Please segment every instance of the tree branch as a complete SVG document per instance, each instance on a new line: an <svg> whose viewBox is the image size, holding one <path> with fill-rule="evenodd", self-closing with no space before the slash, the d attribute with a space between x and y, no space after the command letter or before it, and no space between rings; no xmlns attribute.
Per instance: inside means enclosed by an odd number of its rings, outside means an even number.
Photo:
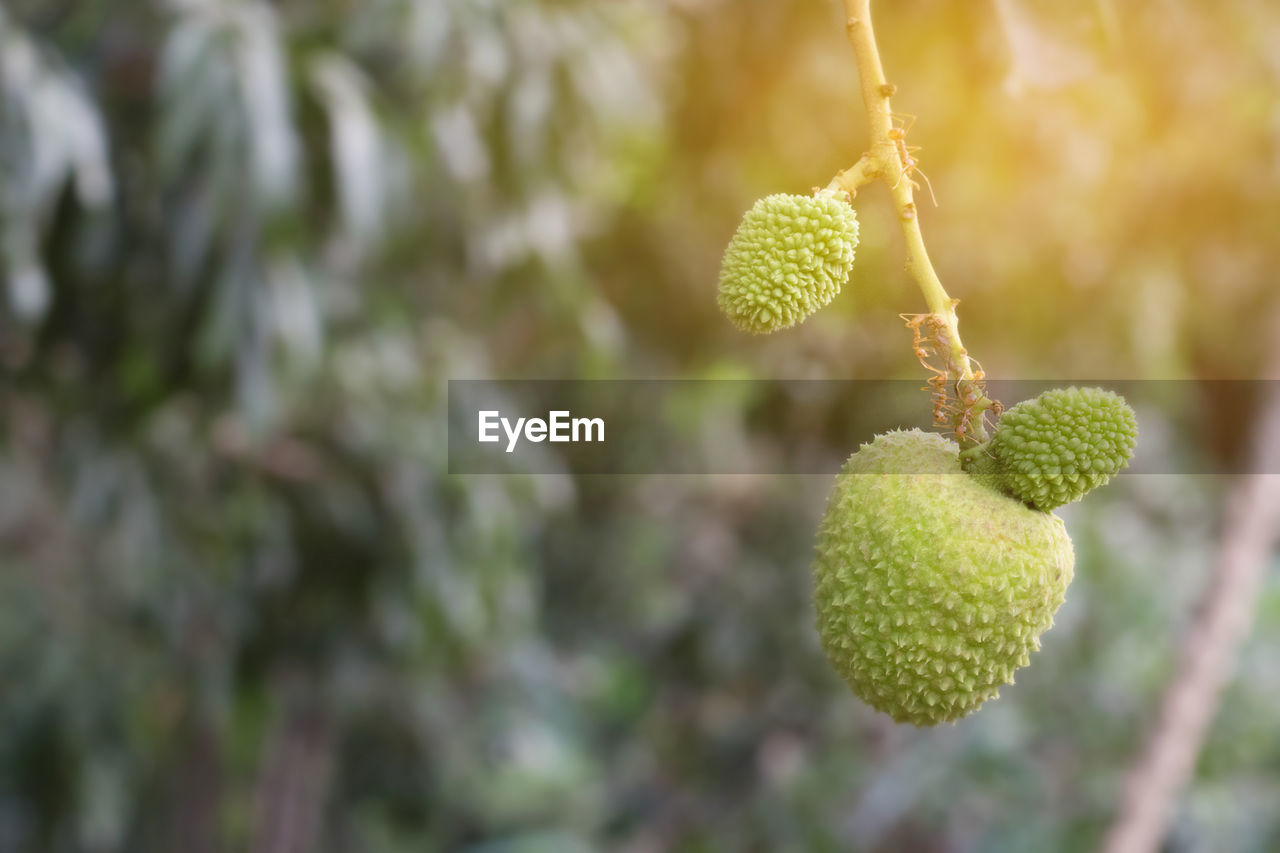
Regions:
<svg viewBox="0 0 1280 853"><path fill-rule="evenodd" d="M847 192L851 198L855 196L858 188L881 177L885 166L879 159L868 153L863 155L855 165L838 173L828 184L824 191L838 190Z"/></svg>
<svg viewBox="0 0 1280 853"><path fill-rule="evenodd" d="M870 13L870 0L845 0L847 34L855 55L871 139L871 149L856 166L837 175L831 184L849 190L874 178L881 177L888 183L905 241L908 258L906 268L919 285L930 312L941 317L948 354L948 365L954 368L956 381L963 384L956 392L963 393L966 386L977 388L971 363L959 333L956 301L948 295L932 264L923 240L913 196L914 185L902 156L905 147L890 134L894 129L890 98L897 89L887 82L879 55ZM982 411L993 405L978 388L977 403L968 409L980 438Z"/></svg>
<svg viewBox="0 0 1280 853"><path fill-rule="evenodd" d="M1234 659L1252 624L1254 606L1272 550L1280 534L1280 473L1280 443L1280 382L1275 382L1254 427L1253 473L1240 478L1226 502L1225 519L1212 576L1201 609L1186 638L1178 674L1168 688L1146 751L1130 771L1121 810L1105 842L1107 853L1146 853L1159 849L1174 802L1193 774L1195 762L1234 668ZM1275 353L1273 375L1280 375L1280 352Z"/></svg>

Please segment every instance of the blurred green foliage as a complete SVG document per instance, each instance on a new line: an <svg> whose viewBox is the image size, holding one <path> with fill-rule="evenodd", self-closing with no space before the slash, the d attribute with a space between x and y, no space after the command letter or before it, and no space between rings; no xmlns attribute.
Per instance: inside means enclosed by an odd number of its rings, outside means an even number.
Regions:
<svg viewBox="0 0 1280 853"><path fill-rule="evenodd" d="M1078 549L1078 576L1041 654L1000 700L954 728L897 728L858 703L825 664L811 623L808 562L827 479L446 475L444 399L447 378L698 376L873 378L919 374L896 313L917 310L882 187L859 196L863 244L846 293L804 326L763 340L734 333L714 308L718 256L754 198L823 184L866 144L838 5L741 2L590 3L585 0L384 0L362 3L17 0L0 11L0 367L0 849L29 850L1038 850L1092 849L1114 808L1122 772L1145 731L1209 561L1220 481L1127 476L1065 515ZM876 5L883 55L941 205L921 212L934 263L961 305L966 342L992 376L1165 378L1257 376L1276 305L1278 9L1261 0L1153 5L905 2ZM1173 849L1271 850L1280 844L1279 587L1273 578L1260 605L1260 621L1172 832ZM1138 412L1151 452L1232 453L1248 415L1203 401L1204 423L1165 422L1160 411ZM813 451L838 462L868 436L850 422L846 435L812 434Z"/></svg>

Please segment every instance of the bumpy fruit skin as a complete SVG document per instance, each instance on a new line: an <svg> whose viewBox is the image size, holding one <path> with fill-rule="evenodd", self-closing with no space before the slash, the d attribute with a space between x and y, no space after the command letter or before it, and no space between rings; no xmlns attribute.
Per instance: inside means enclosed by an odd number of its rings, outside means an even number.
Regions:
<svg viewBox="0 0 1280 853"><path fill-rule="evenodd" d="M860 229L854 210L839 194L823 191L814 196L775 194L758 200L745 215L726 250L721 267L718 302L727 317L737 328L754 333L767 333L793 326L830 302L839 293L852 268Z"/></svg>
<svg viewBox="0 0 1280 853"><path fill-rule="evenodd" d="M1073 549L1061 520L989 488L961 471L956 444L937 435L913 430L886 432L851 456L839 475L819 531L814 572L817 625L827 657L860 698L897 721L927 726L961 718L995 695L1028 660L1061 603L1073 573Z"/></svg>
<svg viewBox="0 0 1280 853"><path fill-rule="evenodd" d="M1072 388L1050 390L1035 398L1015 405L1002 415L992 438L981 455L975 452L970 471L981 477L990 477L995 484L1017 498L1045 512L1081 498L1085 493L1107 482L1128 464L1137 440L1138 428L1134 412L1119 395L1099 388Z"/></svg>

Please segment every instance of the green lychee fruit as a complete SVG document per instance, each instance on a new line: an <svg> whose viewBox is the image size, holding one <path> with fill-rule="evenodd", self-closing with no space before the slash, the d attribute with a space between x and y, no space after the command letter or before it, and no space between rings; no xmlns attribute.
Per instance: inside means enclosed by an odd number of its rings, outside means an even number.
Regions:
<svg viewBox="0 0 1280 853"><path fill-rule="evenodd" d="M814 571L817 626L827 657L860 698L897 721L927 726L964 717L998 692L1029 659L1062 602L1073 573L1074 554L1061 519L998 492L962 472L955 443L935 434L913 430L884 433L852 455L840 472L819 531Z"/></svg>
<svg viewBox="0 0 1280 853"><path fill-rule="evenodd" d="M984 446L964 452L965 470L1045 512L1076 500L1093 489L1104 484L1127 465L1136 444L1138 428L1134 413L1121 396L1101 388L1070 388L1049 390L1033 399L1015 405L1002 415L990 441Z"/></svg>
<svg viewBox="0 0 1280 853"><path fill-rule="evenodd" d="M720 275L718 303L728 318L737 328L754 333L767 333L793 326L830 302L838 293L851 272L860 229L855 212L840 193L823 191L813 196L776 194L758 200L745 215L724 253Z"/></svg>

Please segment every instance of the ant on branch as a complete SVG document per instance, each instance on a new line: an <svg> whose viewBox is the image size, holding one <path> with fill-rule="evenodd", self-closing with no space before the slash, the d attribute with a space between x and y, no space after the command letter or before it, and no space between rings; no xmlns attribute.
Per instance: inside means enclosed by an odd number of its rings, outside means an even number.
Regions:
<svg viewBox="0 0 1280 853"><path fill-rule="evenodd" d="M912 348L921 365L932 373L928 383L932 393L934 426L947 425L956 412L955 407L950 403L947 390L948 366L949 361L945 355L945 324L937 314L899 314L913 334ZM930 360L935 356L943 356L943 368L936 367Z"/></svg>
<svg viewBox="0 0 1280 853"><path fill-rule="evenodd" d="M918 163L913 154L921 150L920 146L909 146L905 144L906 135L915 122L916 116L905 114L892 114L891 119L902 123L891 127L888 133L889 138L894 142L902 165L902 170L898 181L894 186L895 190L901 180L906 179L916 190L920 189L919 185L911 177L912 173L919 174L929 191L933 205L937 206L936 198L930 182L926 174L919 168Z"/></svg>
<svg viewBox="0 0 1280 853"><path fill-rule="evenodd" d="M989 416L997 420L1005 409L999 401L987 399L985 393L985 372L976 358L967 358L972 368L968 379L962 375L962 369L949 352L948 331L944 318L938 313L899 315L913 335L912 348L921 365L931 373L926 390L931 390L933 423L938 427L952 427L959 440L978 439L990 425ZM934 359L940 360L941 367L934 363Z"/></svg>

